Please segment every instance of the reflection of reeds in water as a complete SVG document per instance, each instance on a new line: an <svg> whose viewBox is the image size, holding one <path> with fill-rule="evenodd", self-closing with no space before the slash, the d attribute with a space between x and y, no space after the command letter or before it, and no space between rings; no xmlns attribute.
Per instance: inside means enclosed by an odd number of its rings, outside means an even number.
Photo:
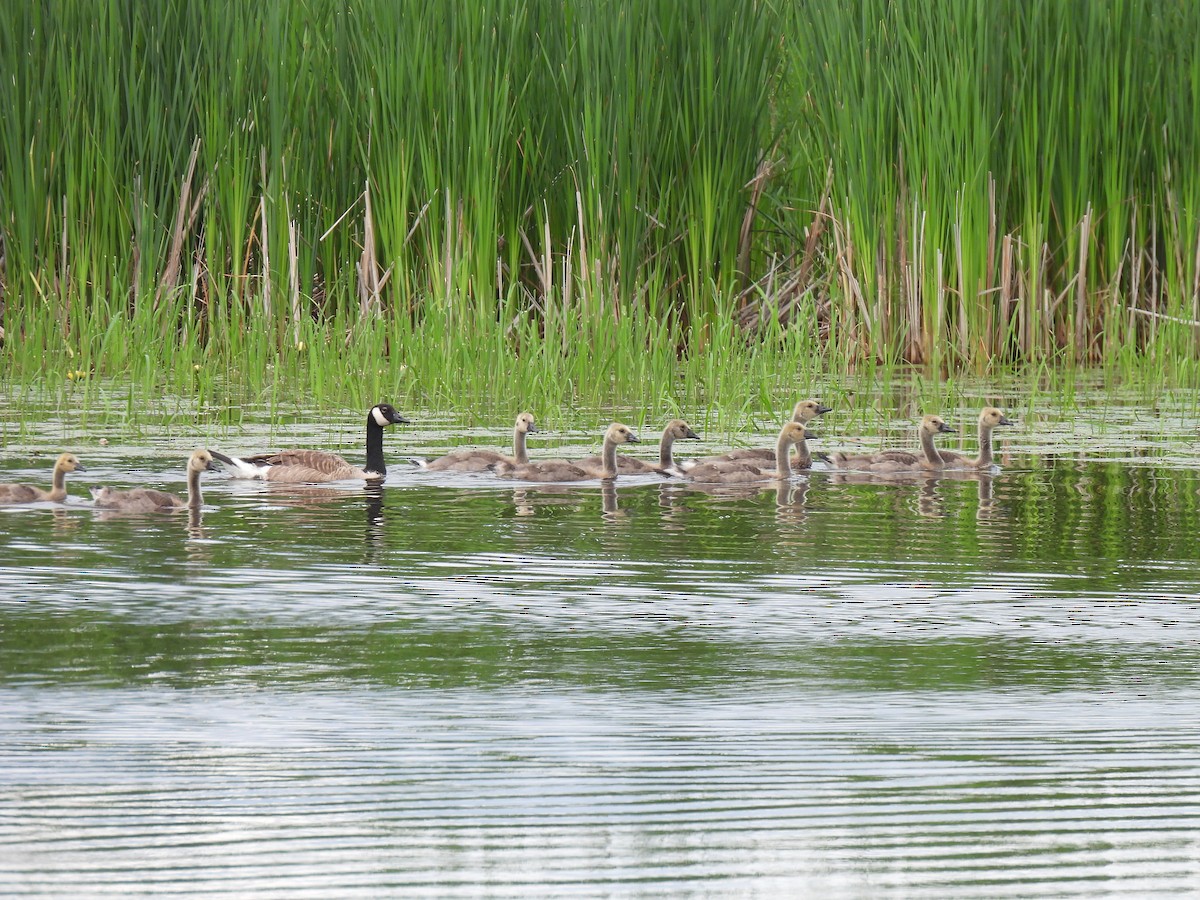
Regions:
<svg viewBox="0 0 1200 900"><path fill-rule="evenodd" d="M923 472L894 472L890 473L844 472L833 470L823 473L824 485L830 488L873 485L884 486L904 486L916 488L913 510L920 516L931 518L939 518L945 515L945 497L941 486L946 483L975 482L978 486L976 519L987 519L996 515L997 509L994 499L994 484L996 476L992 472L977 470L948 470L935 473Z"/></svg>

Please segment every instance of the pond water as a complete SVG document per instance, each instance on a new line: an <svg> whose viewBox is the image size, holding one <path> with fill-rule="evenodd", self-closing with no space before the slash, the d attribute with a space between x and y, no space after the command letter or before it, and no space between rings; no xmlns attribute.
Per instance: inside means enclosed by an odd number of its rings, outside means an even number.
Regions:
<svg viewBox="0 0 1200 900"><path fill-rule="evenodd" d="M353 448L358 428L323 418L307 429L173 427L150 439L60 422L9 432L0 480L44 480L55 451L72 448L90 469L69 479L69 504L0 509L0 895L15 896L622 896L1089 897L1200 893L1200 481L1192 398L1149 411L1133 403L1058 417L1025 407L995 477L856 482L818 471L777 491L709 491L647 478L559 487L518 486L491 477L416 475L397 458L450 443L445 430L419 424L387 433L390 474L384 487L276 488L207 476L203 516L104 517L84 502L90 483L183 489L182 459L194 445L241 451L288 445ZM832 413L822 425L825 448L903 439L910 417L863 435ZM502 422L471 439L502 446L508 429Z"/></svg>

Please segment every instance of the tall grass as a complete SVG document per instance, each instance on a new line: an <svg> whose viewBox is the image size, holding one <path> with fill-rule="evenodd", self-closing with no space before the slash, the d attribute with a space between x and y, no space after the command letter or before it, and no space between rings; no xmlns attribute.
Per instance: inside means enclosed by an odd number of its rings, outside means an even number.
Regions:
<svg viewBox="0 0 1200 900"><path fill-rule="evenodd" d="M382 394L422 405L704 403L739 409L803 387L817 373L930 364L939 372L1089 364L1193 380L1200 285L1200 10L1183 0L1146 5L1123 0L1032 5L1016 0L931 5L880 0L841 4L719 0L699 5L657 0L505 0L424 4L409 0L213 0L52 0L0 6L0 294L5 372L16 378L127 379L141 392L194 390L220 404L298 393L309 402L360 403Z"/></svg>
<svg viewBox="0 0 1200 900"><path fill-rule="evenodd" d="M1008 363L1105 364L1128 368L1170 360L1192 379L1197 330L1197 211L1200 73L1193 48L1200 33L1200 8L1186 2L1142 4L1120 0L1034 4L1013 0L932 5L863 0L854 4L799 4L790 25L792 121L785 144L818 145L832 172L826 246L831 262L795 288L810 293L815 308L827 305L839 331L855 335L858 353L983 370ZM811 180L795 182L812 196Z"/></svg>

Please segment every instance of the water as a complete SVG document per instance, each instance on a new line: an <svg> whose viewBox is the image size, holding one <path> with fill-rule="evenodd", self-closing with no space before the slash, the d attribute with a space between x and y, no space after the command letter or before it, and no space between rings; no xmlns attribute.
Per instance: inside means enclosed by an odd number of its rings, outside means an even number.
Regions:
<svg viewBox="0 0 1200 900"><path fill-rule="evenodd" d="M1121 897L1200 892L1200 547L1200 490L1191 420L1183 410L1128 407L1060 420L1026 414L996 478L848 483L821 471L780 491L701 491L641 478L617 485L535 488L464 476L414 475L397 464L382 491L343 486L283 490L207 477L204 516L102 517L80 500L90 483L150 483L183 492L182 458L193 445L251 449L267 430L210 435L189 427L98 446L95 431L57 423L7 449L0 480L44 479L50 453L68 440L90 469L68 483L76 499L65 506L0 510L0 894L7 896L689 896ZM356 430L323 420L293 443L351 448ZM421 427L387 434L388 456L448 440ZM879 442L879 433L840 432L831 416L824 446Z"/></svg>

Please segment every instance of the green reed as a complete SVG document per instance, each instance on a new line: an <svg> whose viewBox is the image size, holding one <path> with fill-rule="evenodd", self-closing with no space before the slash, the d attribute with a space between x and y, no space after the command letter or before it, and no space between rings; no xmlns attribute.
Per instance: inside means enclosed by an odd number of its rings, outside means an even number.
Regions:
<svg viewBox="0 0 1200 900"><path fill-rule="evenodd" d="M214 405L271 401L359 406L381 395L419 406L458 408L565 405L720 408L725 419L772 410L813 382L866 373L886 384L901 365L929 366L934 375L1099 365L1125 381L1194 383L1200 315L1200 156L1200 11L1186 1L1029 4L1016 0L931 5L884 0L831 4L722 0L697 6L658 0L499 0L494 4L367 0L220 0L206 5L173 0L48 1L0 8L0 220L4 372L76 395L110 379L129 381L140 394L193 394Z"/></svg>

